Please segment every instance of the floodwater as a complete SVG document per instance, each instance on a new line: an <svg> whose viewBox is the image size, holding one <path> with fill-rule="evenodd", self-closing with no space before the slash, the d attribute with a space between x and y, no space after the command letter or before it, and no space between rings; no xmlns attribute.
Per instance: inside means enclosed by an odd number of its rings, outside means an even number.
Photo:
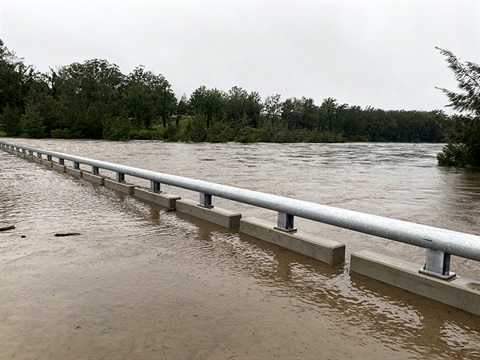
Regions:
<svg viewBox="0 0 480 360"><path fill-rule="evenodd" d="M383 359L393 357L400 359L461 359L480 358L480 317L468 313L349 272L348 254L364 248L416 262L421 268L426 250L301 219L295 219L298 230L340 241L347 245L347 264L334 268L239 233L229 231L186 215L177 214L103 187L56 172L34 163L0 151L0 225L16 225L14 230L0 232L0 359ZM189 144L146 141L127 142L3 139L11 142L245 188L480 235L480 171L437 168L435 156L442 146L434 144ZM276 213L214 197L215 205L275 222ZM480 264L452 256L451 269L461 276L480 281ZM162 191L197 200L197 194L162 184ZM77 236L55 237L56 233L77 232ZM147 185L127 176L127 181Z"/></svg>

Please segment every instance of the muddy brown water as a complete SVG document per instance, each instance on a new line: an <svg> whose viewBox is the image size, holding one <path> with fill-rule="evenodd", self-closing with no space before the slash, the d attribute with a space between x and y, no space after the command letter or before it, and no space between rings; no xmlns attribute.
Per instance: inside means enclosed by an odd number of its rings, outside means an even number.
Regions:
<svg viewBox="0 0 480 360"><path fill-rule="evenodd" d="M236 232L232 232L188 216L171 212L106 188L73 178L0 151L0 224L16 225L16 229L0 233L0 359L383 359L387 358L412 359L480 358L480 317L348 272L350 263L334 268ZM457 170L436 167L435 155L442 145L415 144L186 144L139 141L127 142L2 139L16 143L241 187L480 235L480 173L463 169ZM347 255L361 249L368 249L414 261L422 266L426 250L296 218L296 226L303 231L344 242L347 246ZM214 197L214 205L274 221L276 213ZM453 256L451 269L461 276L480 281L480 264ZM162 191L196 199L198 194L162 184ZM59 232L80 232L78 236L54 237ZM127 176L127 181L148 185Z"/></svg>

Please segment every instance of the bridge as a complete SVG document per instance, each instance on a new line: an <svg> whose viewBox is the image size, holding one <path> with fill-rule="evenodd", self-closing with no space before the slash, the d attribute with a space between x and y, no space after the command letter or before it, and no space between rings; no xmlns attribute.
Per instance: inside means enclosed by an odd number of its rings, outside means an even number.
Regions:
<svg viewBox="0 0 480 360"><path fill-rule="evenodd" d="M408 244L426 249L426 259L424 264L416 264L401 258L397 258L366 250L351 254L349 270L475 314L480 316L480 284L478 279L467 279L457 275L450 270L450 259L452 255L480 262L480 236L469 234L348 210L200 180L183 177L51 151L0 141L0 148L7 152L86 181L92 182L162 206L170 210L186 213L234 231L238 231L323 262L331 266L342 266L345 262L346 246L339 242L299 232L295 226L295 217L298 217ZM213 202L214 197L224 198L277 212L277 223L273 224L257 218L244 218L241 213L216 207ZM198 202L161 191L162 184L195 191L198 195ZM144 179L150 181L150 188L144 188L134 183L135 179ZM115 172L115 178L106 177L101 171ZM127 176L131 178L132 183L125 180Z"/></svg>

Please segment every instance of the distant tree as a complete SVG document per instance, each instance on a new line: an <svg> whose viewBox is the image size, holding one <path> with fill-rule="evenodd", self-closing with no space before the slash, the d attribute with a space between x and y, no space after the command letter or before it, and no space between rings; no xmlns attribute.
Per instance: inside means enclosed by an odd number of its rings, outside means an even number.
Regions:
<svg viewBox="0 0 480 360"><path fill-rule="evenodd" d="M284 101L282 105L282 110L281 117L282 121L286 124L287 128L291 130L294 129L299 128L302 121L303 114L304 110L302 100L294 97L293 98L289 98Z"/></svg>
<svg viewBox="0 0 480 360"><path fill-rule="evenodd" d="M122 103L126 110L133 126L138 129L150 127L156 115L152 85L154 81L155 75L145 70L143 66L138 66L126 77L124 85L122 89Z"/></svg>
<svg viewBox="0 0 480 360"><path fill-rule="evenodd" d="M244 89L240 87L234 86L228 92L225 102L225 110L228 120L235 124L238 124L245 120L247 115L246 113L247 109L248 96L248 92Z"/></svg>
<svg viewBox="0 0 480 360"><path fill-rule="evenodd" d="M270 120L272 125L280 118L282 110L282 104L280 100L281 96L280 94L276 94L267 97L264 102L264 114L267 120Z"/></svg>
<svg viewBox="0 0 480 360"><path fill-rule="evenodd" d="M451 116L444 123L444 131L447 144L437 156L440 165L459 166L469 166L480 167L480 65L472 62L461 62L452 52L437 47L441 54L445 56L449 68L453 71L458 82L458 86L463 92L459 93L453 92L444 88L438 88L446 94L450 101L449 107L459 111L459 114Z"/></svg>
<svg viewBox="0 0 480 360"><path fill-rule="evenodd" d="M75 63L63 67L59 70L55 80L62 108L62 121L68 124L75 134L74 136L92 138L102 138L104 131L109 132L108 127L119 117L123 115L124 109L121 105L119 88L123 85L124 76L120 71L118 66L102 59L94 59L79 63Z"/></svg>
<svg viewBox="0 0 480 360"><path fill-rule="evenodd" d="M247 121L247 126L249 125L255 128L257 127L260 120L262 110L263 106L260 94L254 91L248 95L247 99L245 112Z"/></svg>
<svg viewBox="0 0 480 360"><path fill-rule="evenodd" d="M176 109L176 126L177 128L182 117L182 116L186 115L189 111L189 103L187 98L185 94L184 93L179 101L178 101Z"/></svg>
<svg viewBox="0 0 480 360"><path fill-rule="evenodd" d="M51 94L51 91L45 83L41 83L36 88L32 88L27 97L26 104L26 109L24 117L22 121L22 130L25 135L29 137L34 137L38 138L42 137L49 136L53 130L67 127L61 119L61 113L60 102L56 101Z"/></svg>
<svg viewBox="0 0 480 360"><path fill-rule="evenodd" d="M8 103L4 108L2 114L0 114L0 130L5 132L8 136L17 136L21 133L20 120L22 115L19 107L11 107Z"/></svg>
<svg viewBox="0 0 480 360"><path fill-rule="evenodd" d="M337 116L337 100L332 98L324 99L319 109L320 115L317 125L317 129L322 129L324 130L333 131L335 124Z"/></svg>
<svg viewBox="0 0 480 360"><path fill-rule="evenodd" d="M210 89L206 91L206 96L204 106L207 124L206 124L208 129L213 121L218 121L222 119L222 114L225 102L225 96L223 92L217 89Z"/></svg>
<svg viewBox="0 0 480 360"><path fill-rule="evenodd" d="M15 136L19 134L20 130L19 120L21 115L25 113L26 98L30 88L31 84L36 78L38 74L32 66L28 66L24 64L23 59L17 57L15 53L11 51L5 46L3 41L0 38L0 126L8 135Z"/></svg>
<svg viewBox="0 0 480 360"><path fill-rule="evenodd" d="M127 108L129 116L132 120L135 127L144 127L148 129L156 118L161 118L164 127L166 128L171 115L175 112L177 104L177 100L169 82L161 74L157 75L151 71L146 71L144 66L137 66L126 78L125 85L122 92L123 105Z"/></svg>
<svg viewBox="0 0 480 360"><path fill-rule="evenodd" d="M8 105L12 108L16 107L21 108L23 107L23 99L22 95L23 79L26 68L22 60L17 57L14 52L10 51L4 44L0 38L0 113L2 113L4 108Z"/></svg>
<svg viewBox="0 0 480 360"><path fill-rule="evenodd" d="M207 90L205 86L201 86L195 90L190 97L190 105L195 115L200 118L204 118L207 130L214 121L219 121L222 117L223 110L225 106L225 94L221 91L217 89L208 89Z"/></svg>

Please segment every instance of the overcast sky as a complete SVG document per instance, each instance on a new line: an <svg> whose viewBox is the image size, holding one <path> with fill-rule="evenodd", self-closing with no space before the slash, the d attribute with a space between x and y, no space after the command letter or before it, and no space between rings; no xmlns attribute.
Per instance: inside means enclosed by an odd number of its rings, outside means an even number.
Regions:
<svg viewBox="0 0 480 360"><path fill-rule="evenodd" d="M187 1L102 1L84 0L44 1L0 0L0 37L8 48L41 71L95 58L105 59L118 65L125 75L140 65L167 78L178 98L185 92L188 96L201 85L226 91L235 85L250 91L258 91L263 98L276 93L281 94L283 100L289 97L312 97L318 105L324 98L333 97L340 103L388 109L429 110L444 108L448 100L435 86L456 89L454 76L435 46L449 49L461 59L480 63L480 0L466 1Z"/></svg>

